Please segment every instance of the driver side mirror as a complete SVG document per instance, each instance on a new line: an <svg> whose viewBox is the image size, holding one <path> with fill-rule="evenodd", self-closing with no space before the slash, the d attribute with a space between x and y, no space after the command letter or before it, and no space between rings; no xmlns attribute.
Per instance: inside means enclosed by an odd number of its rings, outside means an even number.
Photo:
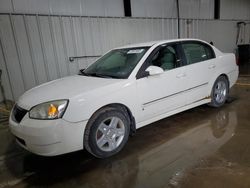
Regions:
<svg viewBox="0 0 250 188"><path fill-rule="evenodd" d="M148 72L150 76L162 74L164 71L161 67L155 66L151 65L153 66L149 66L146 70L146 72Z"/></svg>
<svg viewBox="0 0 250 188"><path fill-rule="evenodd" d="M85 69L80 69L78 73L79 74L83 74L83 73Z"/></svg>

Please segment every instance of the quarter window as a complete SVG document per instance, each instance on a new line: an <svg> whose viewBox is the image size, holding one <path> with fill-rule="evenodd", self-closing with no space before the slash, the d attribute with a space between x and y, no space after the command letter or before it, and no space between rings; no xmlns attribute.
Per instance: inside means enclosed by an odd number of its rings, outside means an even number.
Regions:
<svg viewBox="0 0 250 188"><path fill-rule="evenodd" d="M191 64L203 61L214 58L214 54L212 50L208 45L204 45L200 43L185 43L187 44L182 44L183 49L186 57L187 63L187 64Z"/></svg>

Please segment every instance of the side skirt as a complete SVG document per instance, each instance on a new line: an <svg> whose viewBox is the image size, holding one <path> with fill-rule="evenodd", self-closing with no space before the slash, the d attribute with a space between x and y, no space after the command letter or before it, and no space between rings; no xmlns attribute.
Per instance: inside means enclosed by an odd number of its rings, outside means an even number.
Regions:
<svg viewBox="0 0 250 188"><path fill-rule="evenodd" d="M169 112L161 114L162 115L157 116L142 122L137 123L136 125L136 129L140 128L144 126L157 121L165 118L170 116L187 110L204 104L211 102L211 99L202 99L204 100L200 100L196 102L184 106Z"/></svg>

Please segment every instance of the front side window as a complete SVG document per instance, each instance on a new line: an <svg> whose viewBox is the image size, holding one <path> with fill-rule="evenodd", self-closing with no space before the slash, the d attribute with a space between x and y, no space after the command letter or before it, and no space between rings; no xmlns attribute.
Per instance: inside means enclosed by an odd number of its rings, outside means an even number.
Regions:
<svg viewBox="0 0 250 188"><path fill-rule="evenodd" d="M148 49L148 47L142 47L140 48L133 48L119 49L113 50L108 53L102 57L86 69L83 73L83 75L110 78L128 78L128 77L131 73L137 64L146 52Z"/></svg>
<svg viewBox="0 0 250 188"><path fill-rule="evenodd" d="M214 58L214 54L212 50L208 45L204 45L200 43L184 43L183 45L182 43L183 50L186 57L187 63L187 64L191 64L203 61Z"/></svg>
<svg viewBox="0 0 250 188"><path fill-rule="evenodd" d="M158 66L162 68L164 71L169 70L176 68L180 66L180 59L178 57L177 51L175 46L163 46L155 53L151 61L150 65Z"/></svg>

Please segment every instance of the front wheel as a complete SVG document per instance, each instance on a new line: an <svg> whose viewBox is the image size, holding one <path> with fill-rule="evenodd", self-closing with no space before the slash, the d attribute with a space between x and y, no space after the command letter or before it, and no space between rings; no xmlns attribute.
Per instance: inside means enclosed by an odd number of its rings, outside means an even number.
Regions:
<svg viewBox="0 0 250 188"><path fill-rule="evenodd" d="M114 108L106 108L97 113L94 117L92 117L86 128L84 138L84 145L88 152L99 158L105 158L113 155L119 152L123 148L127 141L129 136L130 127L129 118L127 114L122 110Z"/></svg>
<svg viewBox="0 0 250 188"><path fill-rule="evenodd" d="M210 104L208 105L215 107L221 107L225 103L228 96L229 90L229 84L227 78L223 76L219 76L221 77L218 77L214 84L211 95L212 100Z"/></svg>

